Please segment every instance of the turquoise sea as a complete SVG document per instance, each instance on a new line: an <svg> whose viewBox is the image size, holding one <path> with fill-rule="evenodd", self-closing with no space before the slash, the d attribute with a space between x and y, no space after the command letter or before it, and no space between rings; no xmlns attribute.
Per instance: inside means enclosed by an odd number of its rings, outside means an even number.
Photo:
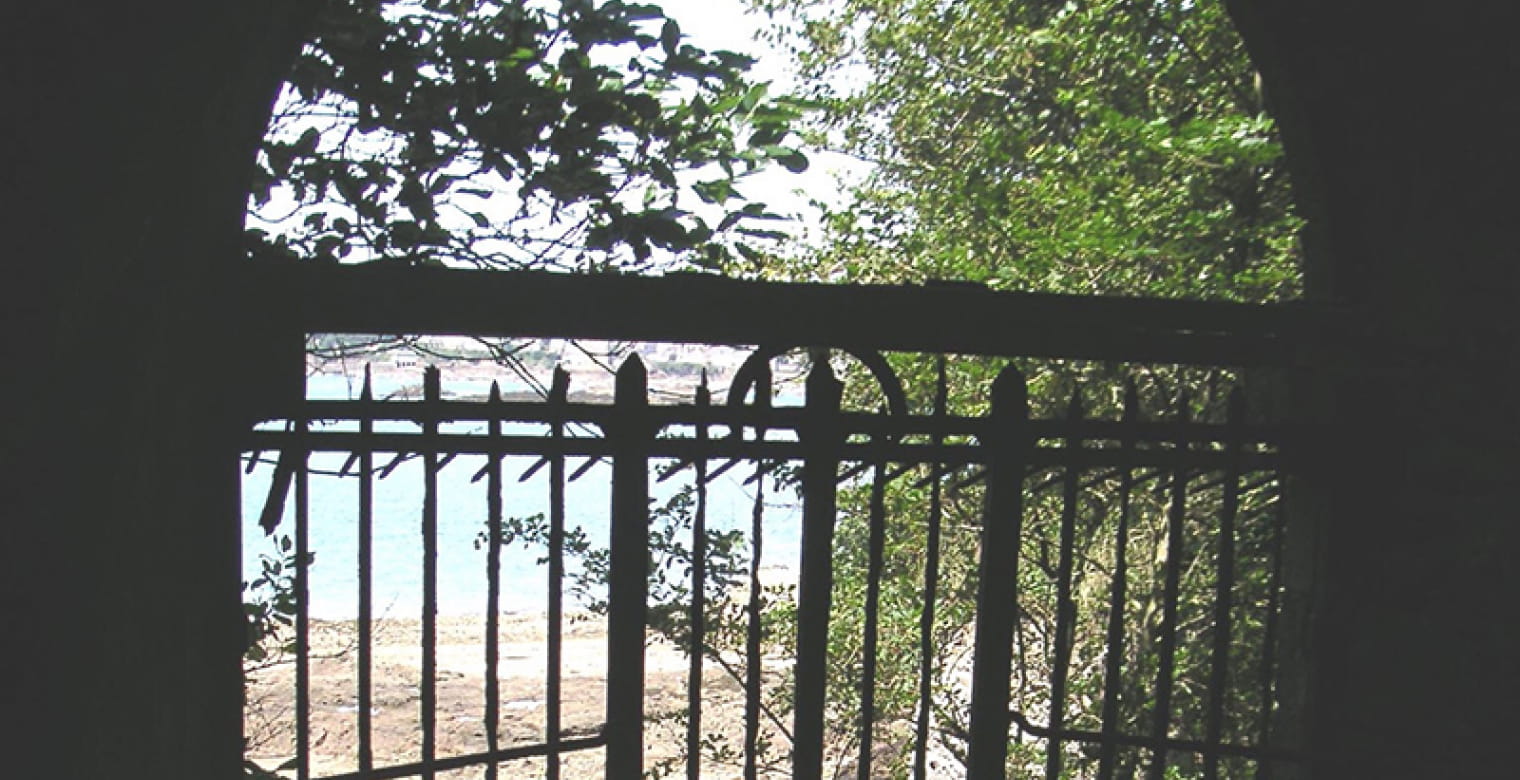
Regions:
<svg viewBox="0 0 1520 780"><path fill-rule="evenodd" d="M373 552L373 606L376 617L416 618L421 610L423 476L420 460L413 457L374 483ZM486 527L486 480L471 481L487 462L483 456L459 455L439 473L438 552L438 603L440 615L484 614L487 597L486 549L479 539ZM312 474L309 483L310 550L316 555L310 570L310 614L319 619L350 619L357 615L358 478ZM519 543L503 550L501 565L501 608L507 613L540 613L546 609L548 587L544 548L526 549ZM610 467L603 462L566 486L566 527L583 529L595 547L607 546ZM273 474L272 453L267 453L243 479L243 568L245 581L258 571L260 557L277 555L275 543L257 526ZM794 571L797 564L800 515L792 495L776 493L767 485L762 567ZM753 471L743 463L709 484L708 527L719 530L749 529L754 486L741 484ZM544 467L523 483L517 478L534 463L534 458L509 458L504 461L503 514L508 517L548 513L548 469ZM343 376L319 375L308 378L308 398L341 399L357 395L357 385ZM693 478L690 469L660 484L651 476L651 490L657 503L667 499ZM314 454L309 462L313 471L339 471L347 454ZM452 384L445 378L445 393L482 394L489 383ZM276 535L294 535L294 489ZM380 398L400 387L399 382L377 378L373 389ZM377 471L393 457L383 453L374 459ZM572 458L569 468L572 473L583 461ZM567 590L566 606L575 606Z"/></svg>

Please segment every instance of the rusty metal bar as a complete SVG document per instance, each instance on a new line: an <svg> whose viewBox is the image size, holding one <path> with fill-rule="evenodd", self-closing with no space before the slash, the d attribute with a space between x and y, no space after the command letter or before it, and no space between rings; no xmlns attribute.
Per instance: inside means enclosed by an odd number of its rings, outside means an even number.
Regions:
<svg viewBox="0 0 1520 780"><path fill-rule="evenodd" d="M373 454L368 448L359 451L358 538L358 646L357 651L358 679L358 764L361 771L373 770L372 731L373 686L372 682L373 654L372 622L373 614ZM360 399L367 402L373 399L370 367L366 363ZM360 422L360 435L365 436L373 434L373 421L366 419Z"/></svg>
<svg viewBox="0 0 1520 780"><path fill-rule="evenodd" d="M924 604L920 619L919 636L920 663L918 681L918 698L919 710L915 725L913 771L915 780L927 780L928 761L927 754L929 721L932 710L933 635L939 575L942 514L941 497L943 478L939 463L930 463L931 478L924 576ZM937 378L933 414L938 419L947 413L948 400L947 363L945 356L939 355L936 359ZM935 446L943 445L943 434L935 433L932 441Z"/></svg>
<svg viewBox="0 0 1520 780"><path fill-rule="evenodd" d="M1241 432L1244 424L1245 402L1243 392L1237 387L1229 395L1226 427L1234 434L1226 444L1229 461L1225 472L1217 544L1217 572L1213 630L1213 641L1205 727L1205 741L1208 746L1204 754L1204 778L1211 780L1218 777L1220 755L1214 748L1221 740L1229 674L1229 659L1232 637L1232 613L1235 576L1235 525L1238 508L1241 473L1235 457L1243 444Z"/></svg>
<svg viewBox="0 0 1520 780"><path fill-rule="evenodd" d="M861 706L859 730L859 749L857 761L857 777L861 780L871 780L875 690L877 664L879 607L885 536L885 461L877 461L874 465L875 474L872 483L869 510L867 590L864 608L863 666L860 686Z"/></svg>
<svg viewBox="0 0 1520 780"><path fill-rule="evenodd" d="M1101 714L1101 736L1098 779L1112 780L1116 769L1120 690L1123 684L1122 673L1125 650L1124 633L1124 614L1127 601L1128 569L1128 540L1134 475L1132 469L1121 469L1120 474L1119 515L1115 538L1115 553L1106 636L1104 690ZM1131 377L1126 382L1122 420L1132 424L1139 419L1138 391ZM1121 441L1121 449L1131 450L1135 442L1128 438Z"/></svg>
<svg viewBox="0 0 1520 780"><path fill-rule="evenodd" d="M694 486L696 502L692 531L691 607L690 612L691 639L688 678L688 706L686 744L688 780L700 780L701 772L702 694L702 680L705 643L705 600L707 543L706 534L707 493L706 477L707 463L706 458L698 458L694 463ZM705 369L694 398L697 408L704 408L710 405L711 400ZM705 445L708 439L707 425L698 425L694 436L698 442Z"/></svg>
<svg viewBox="0 0 1520 780"><path fill-rule="evenodd" d="M322 780L392 780L415 777L430 767L434 771L449 771L488 764L548 755L550 748L545 744L515 746L494 751L451 756L426 763L418 762L389 766L370 771L349 773L327 776ZM608 742L604 733L590 736L563 740L561 748L564 752L588 750L605 746Z"/></svg>
<svg viewBox="0 0 1520 780"><path fill-rule="evenodd" d="M297 780L308 780L310 776L310 721L311 717L310 686L309 568L311 557L309 545L309 475L307 471L309 454L304 441L309 421L299 418L295 422L297 445L296 461L294 465L295 497L295 541L296 569L294 582L296 606L295 642L296 646L296 766Z"/></svg>
<svg viewBox="0 0 1520 780"><path fill-rule="evenodd" d="M1063 477L1063 503L1059 536L1056 603L1056 631L1053 663L1051 667L1049 729L1052 734L1059 735L1065 724L1066 691L1072 650L1075 619L1075 603L1071 597L1076 520L1080 472L1075 466L1067 465ZM1046 780L1060 780L1063 761L1061 738L1053 737L1047 743ZM1073 389L1066 418L1072 421L1081 420L1082 414L1080 389ZM1066 441L1066 447L1073 455L1081 449L1081 439L1071 438Z"/></svg>
<svg viewBox="0 0 1520 780"><path fill-rule="evenodd" d="M1280 507L1272 513L1273 521L1270 558L1272 567L1268 587L1268 597L1262 648L1262 658L1259 681L1260 709L1258 715L1258 744L1265 746L1270 745L1274 694L1276 677L1275 673L1279 615L1281 600L1283 557L1286 524L1284 510ZM1273 770L1271 762L1263 761L1258 764L1256 776L1259 780L1270 780Z"/></svg>
<svg viewBox="0 0 1520 780"><path fill-rule="evenodd" d="M807 422L800 435L807 453L802 466L803 509L795 667L795 713L792 777L802 780L819 780L822 776L824 724L827 677L827 644L833 580L832 561L839 461L838 446L841 436L837 418L843 385L834 377L825 355L816 355L806 385Z"/></svg>
<svg viewBox="0 0 1520 780"><path fill-rule="evenodd" d="M563 600L566 462L563 454L548 455L550 467L550 516L548 562L548 599L546 669L546 780L559 780L561 755ZM570 376L561 366L555 366L547 402L551 411L561 410L567 401ZM564 438L564 423L551 415L549 439L555 443Z"/></svg>
<svg viewBox="0 0 1520 780"><path fill-rule="evenodd" d="M755 492L751 515L751 558L750 563L746 631L744 773L745 780L756 780L758 771L758 740L762 689L761 626L762 591L759 573L763 554L764 484L765 464L757 461L754 478ZM768 362L758 367L754 384L754 405L763 408L770 407L772 391L772 374ZM766 434L765 427L755 427L755 440L763 440ZM735 428L736 438L742 438L742 431Z"/></svg>
<svg viewBox="0 0 1520 780"><path fill-rule="evenodd" d="M609 435L614 446L612 483L608 581L607 757L606 774L607 780L640 780L643 776L643 698L644 648L647 605L648 505L648 441L654 430L649 426L644 411L647 406L647 373L641 360L634 354L617 371L614 403L621 411L621 418Z"/></svg>
<svg viewBox="0 0 1520 780"><path fill-rule="evenodd" d="M1025 379L1012 364L1002 369L991 389L988 483L979 569L968 756L968 776L984 780L1004 779L1009 727L1009 683L1012 666L1012 641L1018 619L1017 578L1020 538L1022 533L1023 487L1026 465L1028 402Z"/></svg>
<svg viewBox="0 0 1520 780"><path fill-rule="evenodd" d="M499 714L499 669L500 558L503 540L502 469L501 455L490 455L488 463L487 506L487 604L485 650L485 723L487 752L494 753L498 750ZM488 422L488 436L494 438L501 435L501 421L493 415ZM498 382L493 381L490 388L489 404L493 406L501 400ZM496 780L498 773L497 762L492 762L486 765L486 780Z"/></svg>
<svg viewBox="0 0 1520 780"><path fill-rule="evenodd" d="M1152 738L1156 743L1147 775L1150 780L1164 780L1167 758L1164 742L1169 737L1171 724L1179 592L1182 563L1188 475L1186 469L1179 467L1172 474L1168 515L1166 557L1160 644L1155 689L1155 708L1153 714ZM1177 417L1185 421L1189 414L1189 400L1185 392L1177 399ZM1188 445L1180 440L1175 446L1181 450Z"/></svg>
<svg viewBox="0 0 1520 780"><path fill-rule="evenodd" d="M438 437L439 419L435 413L424 418L421 453L424 467L424 490L421 531L423 548L423 603L421 619L422 685L420 700L422 730L421 759L423 780L432 780L435 776L436 740L437 670L436 627L438 562L437 530L438 512L438 468L439 448ZM424 400L435 403L441 399L441 376L436 366L428 366L424 372Z"/></svg>

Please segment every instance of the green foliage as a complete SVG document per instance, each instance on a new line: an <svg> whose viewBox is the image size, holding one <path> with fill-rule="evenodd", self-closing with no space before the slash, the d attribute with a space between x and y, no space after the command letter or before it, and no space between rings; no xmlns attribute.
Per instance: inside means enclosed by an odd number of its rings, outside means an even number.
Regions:
<svg viewBox="0 0 1520 780"><path fill-rule="evenodd" d="M726 262L743 226L760 217L737 191L742 176L772 161L799 171L807 159L786 141L802 104L745 79L751 58L729 51L705 51L683 42L680 26L656 5L607 0L334 0L318 16L313 37L291 72L258 161L247 231L250 254L326 262L365 260L500 268L543 267L571 270L636 270L649 267L656 251L678 254L680 262L709 267Z"/></svg>
<svg viewBox="0 0 1520 780"><path fill-rule="evenodd" d="M293 661L297 648L292 630L297 616L295 576L299 561L289 536L281 535L269 538L273 550L260 555L258 575L242 583L244 618L247 632L243 660L244 674ZM264 780L281 777L277 772L265 769L245 757L243 764L243 777ZM245 735L245 753L260 740ZM305 561L309 566L316 556L309 552ZM293 769L293 764L288 762L281 769Z"/></svg>
<svg viewBox="0 0 1520 780"><path fill-rule="evenodd" d="M1218 1L1122 0L927 3L916 0L754 0L776 16L772 39L790 47L803 74L801 96L823 107L810 126L809 140L875 164L839 205L825 208L818 241L733 267L772 278L865 283L965 280L997 289L1262 302L1293 298L1300 289L1298 228L1280 142L1248 56ZM1186 396L1192 417L1219 420L1227 390L1241 379L1230 372L1162 366L1125 367L1074 362L1021 361L1035 417L1060 417L1074 389L1082 388L1087 416L1117 418L1126 377L1138 379L1147 415L1170 418ZM1069 724L1095 729L1116 534L1117 481L1101 478L1080 491L1072 590L1078 620L1073 624ZM1048 708L1054 646L1061 492L1034 488L1060 476L1053 472L1030 479L1021 561L1014 706L1039 723ZM1134 501L1129 538L1126 646L1120 720L1129 733L1148 733L1156 667L1166 515L1163 475L1154 475ZM1269 703L1243 681L1258 673L1270 574L1266 563L1273 489L1269 484L1243 497L1240 549L1227 738L1255 736L1244 724ZM1209 662L1217 488L1189 500L1174 722L1198 729ZM839 745L853 740L867 533L866 492L842 492L830 696ZM963 748L965 681L956 676L975 587L976 533L954 533L942 540L945 594L933 652L936 740L952 754ZM915 636L921 572L890 571L882 586L883 644L877 698L878 740L893 741L893 728L915 717L910 683L918 671L918 651L889 642ZM927 499L904 478L888 488L887 561L923 561ZM1000 361L955 358L948 364L948 406L959 414L981 414ZM936 385L932 364L918 356L889 355L916 409L929 410ZM947 528L979 525L980 487L969 486L945 504ZM1014 773L1043 771L1045 743L1018 739L1009 748ZM856 366L847 385L857 408L875 408L880 400ZM1074 750L1066 764L1077 776L1095 772L1095 757Z"/></svg>
<svg viewBox="0 0 1520 780"><path fill-rule="evenodd" d="M295 582L298 560L290 537L282 535L271 539L274 549L272 553L260 554L260 570L254 579L242 583L244 615L247 631L244 659L245 666L272 664L294 652L294 643L286 631L293 627L297 612ZM308 553L307 564L314 560L314 554Z"/></svg>
<svg viewBox="0 0 1520 780"><path fill-rule="evenodd" d="M742 687L750 660L745 655L750 567L748 535L742 531L705 529L704 634L701 646L696 645L691 621L694 526L697 498L695 488L688 484L665 502L651 508L648 571L647 625L656 641L671 643L689 657L698 654ZM564 530L563 545L567 563L567 592L593 614L606 615L609 549L595 545L581 527ZM795 586L764 586L760 595L761 613L760 633L762 654L789 656L795 634ZM550 528L543 514L503 519L501 529L503 545L520 545L528 551L547 552ZM702 742L703 758L710 765L740 766L743 762L742 745L724 734L708 733ZM788 685L767 688L761 716L773 725L786 723L791 697ZM773 730L762 731L761 748L773 763L785 760L787 747L773 742ZM685 758L678 754L653 772L658 778L676 773ZM683 727L689 714L683 710L664 715L651 714L651 718L675 721ZM477 548L489 543L489 527L477 536Z"/></svg>
<svg viewBox="0 0 1520 780"><path fill-rule="evenodd" d="M814 140L877 164L841 207L826 212L821 245L764 271L779 275L836 281L907 282L936 278L970 280L1001 289L1262 301L1292 297L1299 291L1298 225L1275 125L1266 111L1255 72L1220 3L1167 0L1097 0L1067 3L972 0L948 4L898 0L766 0L755 4L798 15L801 23L776 35L793 46L805 77L804 95L825 107L813 129Z"/></svg>
<svg viewBox="0 0 1520 780"><path fill-rule="evenodd" d="M683 45L679 27L652 6L612 2L478 2L347 0L334 3L295 71L260 160L250 251L321 261L351 259L612 271L647 268L661 249L695 264L784 279L900 283L957 278L1001 289L1262 302L1293 298L1300 289L1298 229L1280 143L1247 55L1218 1L753 0L780 20L771 36L793 48L804 78L798 95L780 96L745 80L746 57ZM651 628L741 679L747 564L742 535L708 533L707 639L694 648L689 627L691 496L685 493L655 513L651 538ZM927 492L904 477L888 489L875 737L899 752L880 772L902 770L905 726L915 718ZM953 756L963 749L969 631L973 618L982 489L970 484L945 493L940 598L931 651L935 741ZM1081 488L1074 543L1070 725L1095 729L1108 605L1115 581L1118 485L1110 476ZM1021 557L1013 705L1036 721L1049 706L1061 517L1058 471L1031 476ZM1116 418L1126 377L1137 378L1149 417L1170 417L1186 398L1193 418L1216 418L1235 376L1225 371L1024 361L1033 415L1056 418L1080 386L1087 416ZM1149 730L1165 565L1166 475L1151 474L1132 496L1120 721L1129 734ZM801 171L808 161L788 140L805 110L815 107L808 139L875 163L872 173L824 216L819 242L763 252L773 214L738 191L744 174L765 163ZM865 487L842 490L830 650L831 754L849 756L859 704L869 500ZM1254 713L1271 706L1250 682L1263 664L1258 639L1269 603L1272 485L1243 495L1227 739L1251 738ZM1195 739L1209 667L1213 521L1222 498L1211 487L1186 507L1175 720ZM948 405L958 414L981 415L998 362L958 358L948 365ZM601 610L607 555L573 529L565 537L573 594ZM771 589L762 615L767 652L790 653L795 614L790 592ZM931 409L935 372L929 360L891 355L915 410ZM507 521L508 542L543 546L548 526L539 516ZM1044 765L1042 742L1011 744L1010 762L1020 771ZM768 683L767 716L785 722L791 691ZM870 409L880 402L866 382L849 381L851 406ZM1073 747L1067 770L1091 775L1096 758ZM733 761L735 746L717 738L705 746L714 761Z"/></svg>

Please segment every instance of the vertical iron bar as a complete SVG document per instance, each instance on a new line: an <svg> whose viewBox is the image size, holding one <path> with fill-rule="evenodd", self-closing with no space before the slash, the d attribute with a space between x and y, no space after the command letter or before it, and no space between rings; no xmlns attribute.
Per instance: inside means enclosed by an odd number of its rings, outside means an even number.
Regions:
<svg viewBox="0 0 1520 780"><path fill-rule="evenodd" d="M1231 646L1233 593L1235 574L1235 522L1238 509L1243 418L1245 409L1243 391L1236 386L1229 395L1226 430L1226 469L1219 526L1217 573L1215 600L1212 654L1205 725L1204 778L1211 780L1218 777L1219 754L1217 748L1221 741L1225 703L1227 695L1229 656Z"/></svg>
<svg viewBox="0 0 1520 780"><path fill-rule="evenodd" d="M499 684L498 673L499 651L500 573L501 548L503 543L502 476L502 454L494 448L499 442L502 431L498 405L501 401L499 386L494 380L491 385L488 403L488 436L492 449L488 454L487 516L488 532L487 565L488 592L485 655L486 672L485 687L485 726L488 751L494 754L498 748L499 714ZM498 776L498 764L492 759L486 766L486 780L495 780Z"/></svg>
<svg viewBox="0 0 1520 780"><path fill-rule="evenodd" d="M428 366L424 372L424 400L422 454L424 465L424 495L422 516L423 570L422 646L421 699L423 779L431 780L436 776L433 764L436 757L436 632L438 558L437 537L438 502L437 490L439 413L437 404L441 398L441 377L437 366Z"/></svg>
<svg viewBox="0 0 1520 780"><path fill-rule="evenodd" d="M1272 568L1269 583L1259 683L1260 701L1258 732L1258 744L1263 747L1270 746L1275 680L1275 663L1279 617L1285 525L1284 507L1288 504L1286 497L1280 497L1278 507L1273 513L1273 524L1270 559ZM1263 759L1257 762L1257 779L1266 780L1272 776L1272 761Z"/></svg>
<svg viewBox="0 0 1520 780"><path fill-rule="evenodd" d="M294 445L298 451L295 474L295 541L296 569L294 582L296 605L296 723L297 759L296 768L298 780L307 780L310 776L310 711L309 562L311 557L309 547L309 462L308 441L309 423L303 410L300 419L295 421L296 439Z"/></svg>
<svg viewBox="0 0 1520 780"><path fill-rule="evenodd" d="M793 777L799 780L817 780L822 777L823 745L828 630L832 595L832 559L841 432L839 414L842 385L833 375L825 352L815 355L814 364L806 382L805 413L799 436L805 451L802 471L803 509L796 648Z"/></svg>
<svg viewBox="0 0 1520 780"><path fill-rule="evenodd" d="M695 431L698 453L694 464L695 476L696 505L692 531L692 566L691 577L692 599L690 611L691 641L688 678L687 766L688 780L699 780L701 772L700 752L702 719L702 680L705 639L706 536L707 490L706 486L708 430L706 423L699 423ZM710 406L711 397L704 368L694 402L699 412L705 412Z"/></svg>
<svg viewBox="0 0 1520 780"><path fill-rule="evenodd" d="M924 604L920 621L919 642L920 648L919 688L918 693L919 709L915 732L913 773L915 780L927 780L927 752L929 721L932 710L933 633L938 583L942 512L941 501L942 479L939 462L930 463L932 481L931 486L924 577ZM943 354L937 357L937 382L933 414L936 422L942 422L947 414L947 360ZM937 427L931 438L936 451L943 443L944 437Z"/></svg>
<svg viewBox="0 0 1520 780"><path fill-rule="evenodd" d="M991 388L991 413L987 421L985 446L988 452L987 492L983 528L976 617L967 776L985 780L1004 779L1009 726L1009 685L1012 663L1012 642L1018 619L1017 576L1022 517L1028 410L1027 390L1023 376L1011 364L1002 370Z"/></svg>
<svg viewBox="0 0 1520 780"><path fill-rule="evenodd" d="M568 399L569 374L560 366L556 366L552 376L550 392L547 400L551 412L550 437L553 450L550 455L550 518L548 574L548 643L546 655L546 780L558 780L560 775L561 707L563 601L565 506L566 462L560 446L564 438L563 408Z"/></svg>
<svg viewBox="0 0 1520 780"><path fill-rule="evenodd" d="M647 418L647 373L640 358L631 355L617 373L614 402L617 413L611 434L613 458L609 571L606 777L610 780L640 780L643 775L643 684L647 586L648 525L649 521L647 439L651 433Z"/></svg>
<svg viewBox="0 0 1520 780"><path fill-rule="evenodd" d="M761 636L761 595L760 568L762 561L763 543L764 489L764 463L756 461L755 492L751 518L751 553L746 636L744 774L745 780L756 780L758 773L758 745L762 681ZM769 409L772 393L772 374L768 363L762 363L754 384L754 407L758 410ZM755 441L764 441L767 429L762 425L755 428Z"/></svg>
<svg viewBox="0 0 1520 780"><path fill-rule="evenodd" d="M373 432L373 412L367 407L373 400L370 366L366 363L360 399L367 406L360 423L361 446L359 470L358 609L358 762L361 773L373 770L372 729L372 623L373 617L372 592L373 556L372 551L373 529L373 453L367 441Z"/></svg>
<svg viewBox="0 0 1520 780"><path fill-rule="evenodd" d="M1061 733L1065 724L1065 702L1075 619L1075 605L1071 595L1076 517L1079 492L1079 472L1076 463L1082 442L1081 437L1072 432L1066 439L1067 454L1073 456L1065 467L1063 477L1063 504L1059 538L1056 605L1056 630L1054 656L1050 679L1051 693L1049 720L1050 734L1047 745L1046 780L1059 780L1063 761ZM1068 409L1067 420L1073 427L1081 420L1082 412L1080 389L1074 389Z"/></svg>
<svg viewBox="0 0 1520 780"><path fill-rule="evenodd" d="M1170 503L1168 514L1167 542L1161 635L1155 691L1156 702L1151 736L1156 743L1148 773L1149 780L1164 780L1168 749L1161 743L1169 737L1172 708L1178 603L1183 551L1183 539L1188 477L1185 466L1178 464L1172 475ZM1177 400L1178 421L1186 423L1189 418L1189 397L1183 392ZM1179 452L1187 449L1187 442L1180 438L1174 445Z"/></svg>
<svg viewBox="0 0 1520 780"><path fill-rule="evenodd" d="M1127 600L1127 551L1133 482L1133 471L1127 467L1120 470L1119 517L1115 540L1115 559L1107 628L1104 689L1102 708L1102 742L1100 747L1099 780L1112 780L1116 769L1118 724L1119 714L1118 708L1124 652L1124 611ZM1123 432L1120 444L1121 457L1133 451L1135 443L1134 430L1139 418L1138 392L1132 377L1127 382L1122 416Z"/></svg>
<svg viewBox="0 0 1520 780"><path fill-rule="evenodd" d="M870 780L872 752L876 670L877 666L880 583L883 567L885 524L885 460L879 457L875 464L869 511L867 591L864 616L863 663L860 695L861 699L859 750L857 762L857 775L860 780Z"/></svg>

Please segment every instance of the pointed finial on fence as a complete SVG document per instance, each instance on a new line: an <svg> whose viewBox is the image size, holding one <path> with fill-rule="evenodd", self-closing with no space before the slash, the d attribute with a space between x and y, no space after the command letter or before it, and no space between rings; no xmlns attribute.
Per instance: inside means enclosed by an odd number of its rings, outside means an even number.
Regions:
<svg viewBox="0 0 1520 780"><path fill-rule="evenodd" d="M498 381L493 380L490 387L489 394L489 402L494 404L501 402L501 396Z"/></svg>
<svg viewBox="0 0 1520 780"><path fill-rule="evenodd" d="M551 386L548 400L556 402L562 402L566 400L568 396L568 389L570 382L570 378L569 374L562 365L556 365L552 375Z"/></svg>
<svg viewBox="0 0 1520 780"><path fill-rule="evenodd" d="M1067 421L1076 421L1081 419L1083 414L1082 398L1080 384L1073 387L1067 410Z"/></svg>
<svg viewBox="0 0 1520 780"><path fill-rule="evenodd" d="M1122 419L1127 422L1132 422L1139 419L1139 406L1137 385L1133 376L1126 377Z"/></svg>
<svg viewBox="0 0 1520 780"><path fill-rule="evenodd" d="M1236 386L1229 393L1227 405L1227 424L1234 426L1244 424L1246 413L1246 399L1243 387Z"/></svg>
<svg viewBox="0 0 1520 780"><path fill-rule="evenodd" d="M709 406L711 402L711 394L709 386L708 375L705 367L701 369L700 381L696 391L696 403L700 406Z"/></svg>
<svg viewBox="0 0 1520 780"><path fill-rule="evenodd" d="M1028 395L1026 381L1023 375L1014 364L1010 363L999 372L992 385L990 393L993 414L1010 413L1023 417L1028 415Z"/></svg>
<svg viewBox="0 0 1520 780"><path fill-rule="evenodd" d="M362 386L360 396L360 400L365 401L373 401L371 369L371 365L367 362L364 366Z"/></svg>
<svg viewBox="0 0 1520 780"><path fill-rule="evenodd" d="M424 398L427 400L437 400L441 398L441 370L435 365L429 365L424 370Z"/></svg>
<svg viewBox="0 0 1520 780"><path fill-rule="evenodd" d="M837 408L842 391L842 383L834 376L826 350L814 350L812 354L812 366L805 383L805 399L809 407L814 406L815 401Z"/></svg>
<svg viewBox="0 0 1520 780"><path fill-rule="evenodd" d="M647 404L647 369L637 353L630 355L618 369L615 380L614 397L615 403L620 405L627 403Z"/></svg>

